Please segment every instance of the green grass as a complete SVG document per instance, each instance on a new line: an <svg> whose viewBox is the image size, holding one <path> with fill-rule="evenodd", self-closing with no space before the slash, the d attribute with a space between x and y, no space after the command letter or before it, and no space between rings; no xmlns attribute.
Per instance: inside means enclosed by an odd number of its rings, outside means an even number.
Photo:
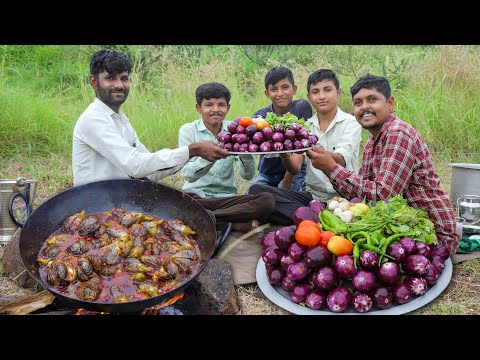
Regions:
<svg viewBox="0 0 480 360"><path fill-rule="evenodd" d="M358 76L368 72L389 77L396 102L395 110L400 117L414 126L426 141L434 155L436 169L440 176L443 189L449 192L451 177L450 162L480 163L480 54L477 46L265 46L238 46L220 45L132 46L122 45L112 47L128 52L134 61L130 95L122 109L130 119L142 142L152 151L164 148L176 148L178 144L178 129L185 123L199 118L195 108L195 89L204 82L215 81L223 83L232 91L231 109L226 119L253 114L257 109L268 104L263 85L265 73L273 66L284 65L292 68L298 88L297 98L305 98L307 77L318 68L332 68L338 74L343 92L340 105L345 111L351 111L350 87ZM39 181L35 208L57 192L72 186L71 161L71 144L73 127L78 117L94 99L94 93L88 83L89 62L92 54L101 46L15 46L0 46L0 154L0 179L13 179L22 176ZM480 314L478 294L480 266L478 261L472 260L454 267L454 278L444 293L432 303L415 312L423 314ZM181 188L182 180L178 173L164 179L162 183L177 188ZM250 182L236 177L240 193L244 193ZM363 138L369 134L364 130Z"/></svg>

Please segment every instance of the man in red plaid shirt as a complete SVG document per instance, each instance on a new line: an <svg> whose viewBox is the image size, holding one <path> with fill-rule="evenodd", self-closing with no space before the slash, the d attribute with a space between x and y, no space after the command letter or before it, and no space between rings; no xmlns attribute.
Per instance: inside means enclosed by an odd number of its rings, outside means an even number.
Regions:
<svg viewBox="0 0 480 360"><path fill-rule="evenodd" d="M430 219L434 223L437 237L442 244L448 247L452 255L456 252L460 238L456 230L455 215L447 195L440 187L440 179L435 171L432 157L425 142L414 128L397 117L393 112L394 102L387 78L370 75L366 75L358 80L350 89L352 95L354 115L362 127L371 133L364 150L362 164L358 174L347 170L336 162L329 153L319 146L307 152L313 166L323 171L329 178L336 191L346 198L359 197L369 200L385 200L397 194L402 194L410 206L427 210Z"/></svg>

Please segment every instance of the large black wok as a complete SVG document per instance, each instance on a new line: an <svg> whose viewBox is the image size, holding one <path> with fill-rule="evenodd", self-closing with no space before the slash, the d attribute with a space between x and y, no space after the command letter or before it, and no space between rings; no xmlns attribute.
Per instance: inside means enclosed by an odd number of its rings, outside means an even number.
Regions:
<svg viewBox="0 0 480 360"><path fill-rule="evenodd" d="M203 269L215 250L216 235L215 222L209 214L196 200L182 192L166 186L142 180L107 180L79 186L65 191L56 195L41 205L30 215L21 231L19 246L21 259L31 277L47 289L62 302L66 305L96 311L125 313L138 311L161 303L187 287L191 282ZM42 245L49 235L61 227L64 220L69 216L82 210L88 214L110 210L118 207L128 210L140 211L160 218L181 220L197 232L195 237L201 252L201 263L197 273L189 280L179 287L161 295L143 300L124 303L105 303L84 301L68 297L49 288L41 279L39 273L39 265L36 260L37 256Z"/></svg>

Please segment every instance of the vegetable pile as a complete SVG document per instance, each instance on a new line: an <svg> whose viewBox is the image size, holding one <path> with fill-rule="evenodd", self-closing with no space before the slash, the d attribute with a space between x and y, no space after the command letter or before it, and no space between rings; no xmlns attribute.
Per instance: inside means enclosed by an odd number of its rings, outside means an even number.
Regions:
<svg viewBox="0 0 480 360"><path fill-rule="evenodd" d="M266 119L259 117L253 119L249 117L238 118L227 125L227 132L221 132L217 135L217 139L223 148L235 152L263 152L289 150L307 148L318 142L318 136L311 133L303 126L299 123L306 124L294 115L287 113L282 118L272 113L268 113Z"/></svg>
<svg viewBox="0 0 480 360"><path fill-rule="evenodd" d="M266 267L268 280L273 285L282 287L288 294L291 301L314 309L328 308L331 312L344 312L351 308L360 313L387 308L405 303L426 293L429 288L437 282L450 255L448 249L437 241L433 226L423 210L419 210L409 207L404 199L397 195L386 202L379 201L375 206L368 206L360 199L347 200L339 198L334 200L338 204L344 203L346 209L356 206L358 211L351 222L347 223L329 209L337 205L331 201L327 204L314 200L306 207L298 208L294 214L294 224L266 234L262 240L263 251L262 258Z"/></svg>

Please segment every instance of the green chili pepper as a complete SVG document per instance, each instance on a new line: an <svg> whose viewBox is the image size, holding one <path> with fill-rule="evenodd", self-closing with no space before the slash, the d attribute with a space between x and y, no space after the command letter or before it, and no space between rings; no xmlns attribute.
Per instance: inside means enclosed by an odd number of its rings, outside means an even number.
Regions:
<svg viewBox="0 0 480 360"><path fill-rule="evenodd" d="M385 252L388 246L396 239L406 237L412 237L416 235L414 232L410 232L412 233L401 233L392 235L386 239L381 249L384 253Z"/></svg>
<svg viewBox="0 0 480 360"><path fill-rule="evenodd" d="M322 229L325 231L330 231L336 233L334 228L333 228L326 223L321 216L321 212L318 217L322 225Z"/></svg>
<svg viewBox="0 0 480 360"><path fill-rule="evenodd" d="M351 234L351 238L350 240L354 241L354 238L361 236L366 239L367 244L370 244L370 236L367 232L363 231L359 231Z"/></svg>
<svg viewBox="0 0 480 360"><path fill-rule="evenodd" d="M386 254L385 252L378 248L374 246L367 244L362 244L362 248L366 249L371 250L379 254L387 257L393 260L395 260L394 258Z"/></svg>
<svg viewBox="0 0 480 360"><path fill-rule="evenodd" d="M357 267L357 261L360 255L360 245L361 245L367 240L365 238L358 240L354 245L353 251L353 255L354 265L356 269Z"/></svg>
<svg viewBox="0 0 480 360"><path fill-rule="evenodd" d="M332 212L327 209L324 209L319 215L319 217L322 217L325 223L329 226L337 230L338 231L332 231L338 234L347 232L348 229L346 223L339 217Z"/></svg>

